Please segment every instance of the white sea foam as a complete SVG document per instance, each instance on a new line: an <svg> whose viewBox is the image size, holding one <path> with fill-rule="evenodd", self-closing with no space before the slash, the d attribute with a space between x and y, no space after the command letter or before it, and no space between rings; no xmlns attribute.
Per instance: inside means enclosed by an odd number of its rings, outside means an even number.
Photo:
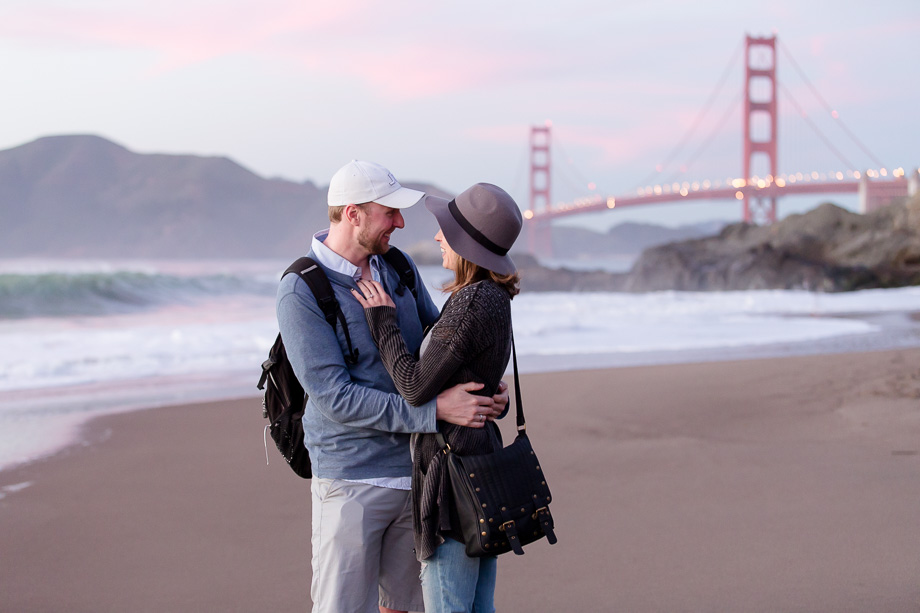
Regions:
<svg viewBox="0 0 920 613"><path fill-rule="evenodd" d="M210 263L135 263L129 268L145 275L134 288L145 296L144 279L171 292L168 300L150 299L126 309L101 309L94 315L65 315L0 319L0 468L34 459L72 441L80 424L89 416L116 411L198 400L254 395L260 365L277 333L272 290L280 265L252 261L217 272ZM516 345L523 372L530 371L669 362L700 359L700 351L735 357L757 354L755 348L800 346L806 342L878 338L890 324L880 316L920 310L920 287L829 295L794 291L624 294L610 293L524 293L512 302ZM0 266L6 273L39 274L66 269L59 263L43 266L38 261L26 272ZM124 268L85 265L77 272L118 276ZM445 280L445 270L423 267L422 276L433 286ZM223 275L218 283L199 283L201 274L212 280L215 272ZM904 316L902 325L916 337L916 330ZM106 287L105 279L95 279L91 287ZM433 291L437 303L445 297Z"/></svg>
<svg viewBox="0 0 920 613"><path fill-rule="evenodd" d="M15 484L8 485L0 488L0 499L5 498L7 494L13 494L23 490L31 486L34 483L30 481L28 482L23 482Z"/></svg>

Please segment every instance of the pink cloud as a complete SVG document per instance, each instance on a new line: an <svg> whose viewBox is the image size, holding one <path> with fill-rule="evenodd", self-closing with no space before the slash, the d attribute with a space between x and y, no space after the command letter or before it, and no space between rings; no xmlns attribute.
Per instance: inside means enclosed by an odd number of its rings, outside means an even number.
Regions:
<svg viewBox="0 0 920 613"><path fill-rule="evenodd" d="M493 82L507 69L526 65L526 59L519 54L485 46L465 47L454 39L447 45L435 33L407 26L403 32L384 27L375 16L381 9L370 0L341 0L325 3L305 3L300 0L268 0L258 3L241 1L207 5L191 1L122 6L115 8L51 9L38 3L17 11L15 19L5 18L0 8L0 34L33 41L39 44L152 51L156 54L155 63L149 67L149 74L158 75L217 58L235 54L281 59L303 66L308 71L354 79L367 85L375 94L395 102L458 91L472 85ZM397 23L412 12L410 6L388 5L387 23Z"/></svg>
<svg viewBox="0 0 920 613"><path fill-rule="evenodd" d="M153 72L165 72L214 58L236 53L259 53L278 54L290 40L312 40L330 30L332 24L345 21L360 10L357 1L342 0L310 6L291 0L265 0L257 5L247 2L231 2L205 5L193 2L122 6L103 10L91 8L79 9L31 5L26 9L18 8L14 17L4 18L0 10L0 34L33 41L39 44L155 51L159 56Z"/></svg>

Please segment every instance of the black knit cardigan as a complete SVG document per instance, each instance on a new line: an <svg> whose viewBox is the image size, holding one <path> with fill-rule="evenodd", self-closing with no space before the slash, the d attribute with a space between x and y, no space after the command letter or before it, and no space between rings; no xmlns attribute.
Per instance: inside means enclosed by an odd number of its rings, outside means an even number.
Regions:
<svg viewBox="0 0 920 613"><path fill-rule="evenodd" d="M444 306L439 319L430 331L420 360L409 354L397 325L395 307L373 307L364 312L381 357L399 392L411 404L419 406L455 384L472 381L483 383L484 387L478 394L490 396L495 393L509 360L511 349L511 325L510 296L505 289L490 280L473 283L454 292ZM429 558L446 537L461 540L450 489L448 472L434 434L419 434L414 437L413 460L413 515L417 556L420 561ZM438 427L453 451L461 455L474 455L488 453L502 446L498 426L489 421L484 428L462 427L439 421Z"/></svg>

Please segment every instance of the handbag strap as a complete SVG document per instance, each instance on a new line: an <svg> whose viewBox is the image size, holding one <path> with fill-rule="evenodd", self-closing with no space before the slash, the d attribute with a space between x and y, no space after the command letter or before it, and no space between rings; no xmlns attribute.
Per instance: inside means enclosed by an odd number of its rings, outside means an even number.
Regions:
<svg viewBox="0 0 920 613"><path fill-rule="evenodd" d="M517 430L523 432L526 430L526 426L523 411L517 363L516 356L516 352L513 333L513 329L512 330L511 335L512 353L513 369L515 392Z"/></svg>

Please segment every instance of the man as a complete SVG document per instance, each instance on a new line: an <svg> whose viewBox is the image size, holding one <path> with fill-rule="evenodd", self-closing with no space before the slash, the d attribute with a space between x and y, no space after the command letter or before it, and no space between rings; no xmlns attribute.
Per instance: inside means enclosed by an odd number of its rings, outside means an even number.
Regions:
<svg viewBox="0 0 920 613"><path fill-rule="evenodd" d="M402 187L389 170L377 164L355 160L345 165L331 179L328 196L330 228L313 236L310 256L325 270L345 317L353 356L342 326L330 327L309 288L297 275L285 275L277 296L277 316L289 359L309 398L304 417L305 442L311 457L314 476L312 482L313 612L362 613L382 612L423 610L418 565L413 550L413 532L409 492L411 485L410 433L436 431L436 420L475 427L501 413L508 398L505 392L493 398L468 393L482 388L481 384L469 383L451 388L421 407L412 407L398 395L381 361L365 320L364 309L349 292L361 278L379 281L396 304L400 329L411 352L420 347L424 328L437 320L438 312L416 271L417 296L399 284L399 274L380 256L388 251L391 233L405 224L400 210L416 204L425 194Z"/></svg>

